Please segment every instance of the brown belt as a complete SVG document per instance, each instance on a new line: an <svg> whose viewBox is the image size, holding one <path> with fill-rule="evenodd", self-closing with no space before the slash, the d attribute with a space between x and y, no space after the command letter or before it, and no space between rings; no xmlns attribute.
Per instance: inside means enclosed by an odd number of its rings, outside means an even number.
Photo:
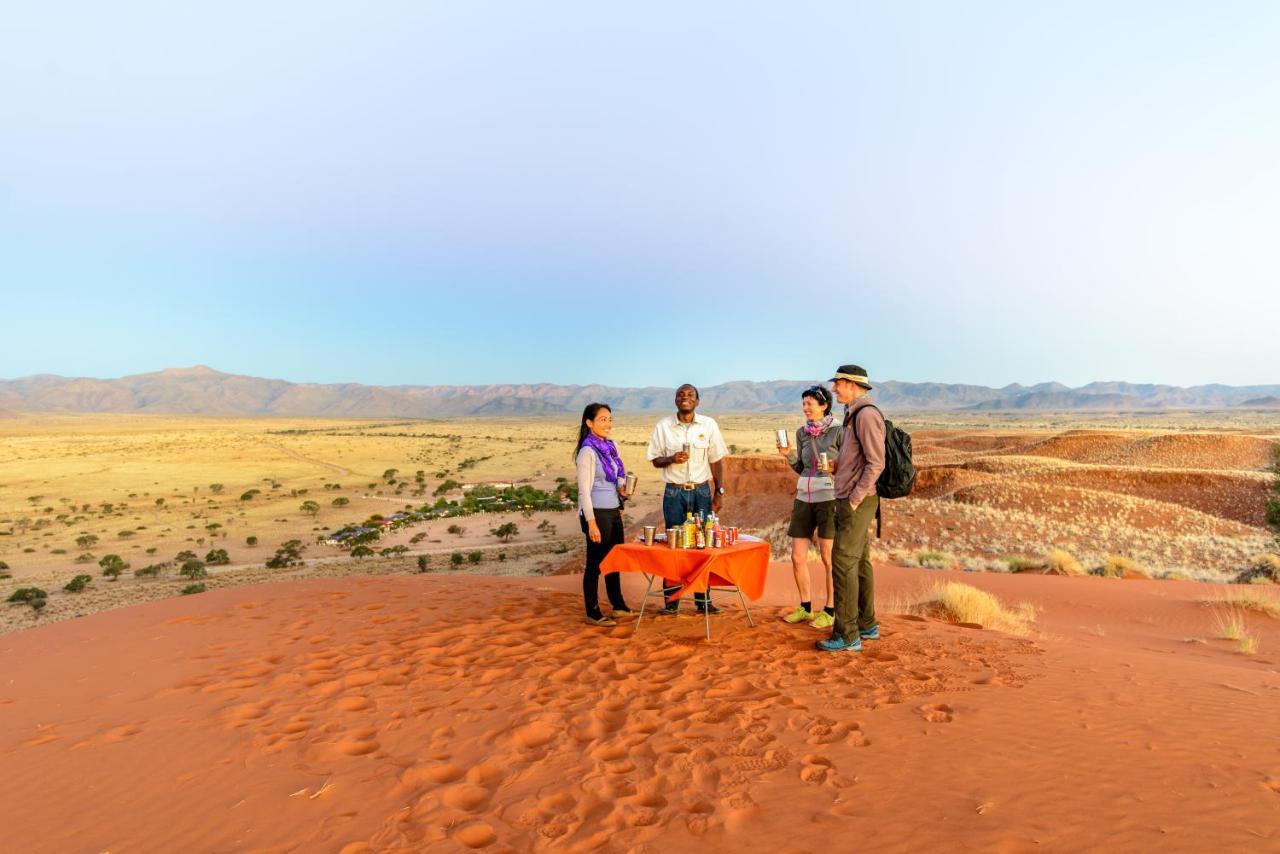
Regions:
<svg viewBox="0 0 1280 854"><path fill-rule="evenodd" d="M673 486L677 486L684 491L694 491L699 487L710 482L708 481L704 481L700 483L687 482L682 484L672 484Z"/></svg>

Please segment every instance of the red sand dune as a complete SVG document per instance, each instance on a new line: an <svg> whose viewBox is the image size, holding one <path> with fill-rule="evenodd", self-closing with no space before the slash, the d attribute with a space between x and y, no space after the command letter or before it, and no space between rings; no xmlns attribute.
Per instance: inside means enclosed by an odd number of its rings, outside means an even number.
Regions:
<svg viewBox="0 0 1280 854"><path fill-rule="evenodd" d="M1264 479L1244 474L1167 470L1142 470L1117 468L1065 469L1026 478L1026 482L1076 486L1184 506L1204 513L1256 527L1265 525L1265 505L1270 486Z"/></svg>
<svg viewBox="0 0 1280 854"><path fill-rule="evenodd" d="M581 624L577 577L527 580L418 576L340 579L232 589L110 612L2 637L6 681L0 691L0 801L5 805L7 850L515 851L916 850L1274 850L1280 847L1280 763L1272 728L1280 681L1273 658L1280 632L1272 620L1253 621L1264 655L1245 658L1212 638L1204 586L1189 583L951 574L881 567L881 599L947 577L1038 605L1040 638L1033 640L882 613L883 638L861 655L823 655L809 646L819 632L782 625L775 617L792 598L788 568L777 563L754 630L736 612L718 619L713 641L701 641L701 622L686 618L602 631Z"/></svg>

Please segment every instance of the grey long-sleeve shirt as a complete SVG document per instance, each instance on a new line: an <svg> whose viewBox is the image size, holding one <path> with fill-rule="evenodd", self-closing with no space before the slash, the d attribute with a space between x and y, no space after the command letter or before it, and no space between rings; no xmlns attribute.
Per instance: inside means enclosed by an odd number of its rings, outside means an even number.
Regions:
<svg viewBox="0 0 1280 854"><path fill-rule="evenodd" d="M799 476L797 484L797 499L810 504L834 500L836 496L833 476L817 471L818 455L826 452L833 461L838 460L844 427L833 425L817 437L810 436L802 426L795 431L795 444L787 459L792 468Z"/></svg>
<svg viewBox="0 0 1280 854"><path fill-rule="evenodd" d="M885 467L885 438L886 430L883 416L876 407L864 414L859 413L873 403L865 397L861 397L847 410L844 421L844 435L835 475L836 495L839 500L847 500L855 507L870 495L875 494L876 481Z"/></svg>

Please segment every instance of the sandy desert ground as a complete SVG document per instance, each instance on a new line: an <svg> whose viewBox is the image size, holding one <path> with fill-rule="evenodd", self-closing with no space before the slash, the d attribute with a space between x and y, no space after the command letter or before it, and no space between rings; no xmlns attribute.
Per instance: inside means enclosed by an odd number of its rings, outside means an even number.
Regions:
<svg viewBox="0 0 1280 854"><path fill-rule="evenodd" d="M1248 656L1220 635L1215 608L1201 601L1218 588L1185 581L1129 581L880 568L882 638L860 655L823 655L810 647L817 632L775 619L791 596L785 567L776 563L753 630L735 609L719 619L711 643L691 617L601 631L580 623L578 578L506 579L420 575L334 578L234 588L98 614L0 637L7 672L0 690L0 801L7 809L6 845L21 851L711 851L951 850L1016 851L1276 850L1280 845L1280 754L1275 737L1280 623L1249 610L1247 621L1260 651ZM1024 637L906 612L906 605L939 578L964 581L1036 612Z"/></svg>

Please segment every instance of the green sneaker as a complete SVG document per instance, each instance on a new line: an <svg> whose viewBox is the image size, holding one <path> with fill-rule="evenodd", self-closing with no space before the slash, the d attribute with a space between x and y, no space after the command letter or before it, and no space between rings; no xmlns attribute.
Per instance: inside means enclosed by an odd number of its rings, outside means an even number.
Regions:
<svg viewBox="0 0 1280 854"><path fill-rule="evenodd" d="M789 624L796 624L802 622L807 622L813 619L814 615L799 605L793 611L782 617L783 621Z"/></svg>
<svg viewBox="0 0 1280 854"><path fill-rule="evenodd" d="M810 626L816 629L830 629L834 624L834 617L824 611L820 611L813 619L810 623Z"/></svg>

